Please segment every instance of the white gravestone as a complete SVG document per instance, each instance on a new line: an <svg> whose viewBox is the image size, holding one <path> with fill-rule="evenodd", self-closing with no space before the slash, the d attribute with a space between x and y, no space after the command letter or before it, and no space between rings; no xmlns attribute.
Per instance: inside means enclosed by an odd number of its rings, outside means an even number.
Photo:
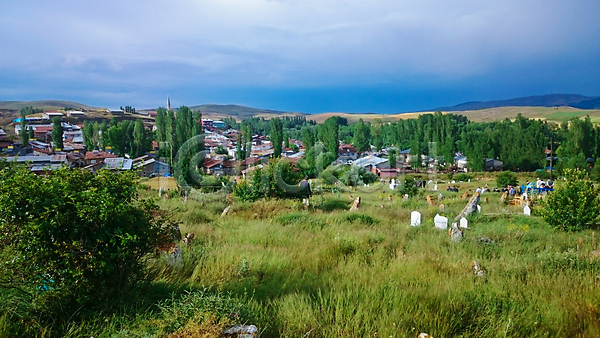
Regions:
<svg viewBox="0 0 600 338"><path fill-rule="evenodd" d="M421 222L421 213L417 211L413 211L412 213L411 211L411 226L420 226Z"/></svg>
<svg viewBox="0 0 600 338"><path fill-rule="evenodd" d="M528 216L531 216L531 210L529 206L527 205L525 205L524 210L524 214Z"/></svg>
<svg viewBox="0 0 600 338"><path fill-rule="evenodd" d="M436 183L434 186L434 189L432 190L437 191L438 190L438 186Z"/></svg>
<svg viewBox="0 0 600 338"><path fill-rule="evenodd" d="M468 227L468 223L467 219L463 217L463 218L460 219L460 227L463 228L467 229Z"/></svg>
<svg viewBox="0 0 600 338"><path fill-rule="evenodd" d="M441 229L447 229L448 222L448 218L441 216L438 213L434 218L435 227Z"/></svg>
<svg viewBox="0 0 600 338"><path fill-rule="evenodd" d="M480 213L481 213L481 206L479 205L477 205L477 212Z"/></svg>

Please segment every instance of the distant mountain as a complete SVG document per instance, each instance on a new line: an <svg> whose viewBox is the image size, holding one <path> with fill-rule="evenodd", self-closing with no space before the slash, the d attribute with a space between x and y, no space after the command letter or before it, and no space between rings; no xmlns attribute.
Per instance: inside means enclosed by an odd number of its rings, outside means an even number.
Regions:
<svg viewBox="0 0 600 338"><path fill-rule="evenodd" d="M0 109L7 110L19 110L24 107L31 106L34 108L40 108L46 110L56 110L66 108L72 108L88 110L98 109L79 103L70 101L52 100L38 100L36 101L0 101Z"/></svg>
<svg viewBox="0 0 600 338"><path fill-rule="evenodd" d="M307 114L292 112L287 112L255 108L238 105L227 105L205 104L203 105L191 106L190 109L195 110L199 110L202 112L203 116L219 118L226 117L232 117L238 120L241 120L252 117L264 117L269 118L275 116L302 116Z"/></svg>
<svg viewBox="0 0 600 338"><path fill-rule="evenodd" d="M505 100L469 102L449 107L440 107L431 110L436 111L461 111L476 110L503 107L565 107L565 106L582 109L600 109L600 97L590 97L574 94L550 94L548 95L522 97Z"/></svg>

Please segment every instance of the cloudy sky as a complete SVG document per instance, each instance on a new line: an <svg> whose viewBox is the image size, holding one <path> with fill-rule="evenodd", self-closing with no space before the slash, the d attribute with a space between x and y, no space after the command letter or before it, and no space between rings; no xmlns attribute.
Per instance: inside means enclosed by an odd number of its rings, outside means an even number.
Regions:
<svg viewBox="0 0 600 338"><path fill-rule="evenodd" d="M336 111L389 113L420 110L470 101L499 99L553 93L574 93L592 96L600 95L600 1L594 0L419 0L119 0L6 1L0 2L0 100L64 99L104 107L133 106L139 109L164 106L168 94L174 106L210 103L247 105L262 108L313 113Z"/></svg>

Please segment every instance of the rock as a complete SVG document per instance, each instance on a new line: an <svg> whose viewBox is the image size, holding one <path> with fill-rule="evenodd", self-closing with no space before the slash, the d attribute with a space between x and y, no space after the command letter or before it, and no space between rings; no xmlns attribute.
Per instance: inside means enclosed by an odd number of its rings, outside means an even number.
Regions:
<svg viewBox="0 0 600 338"><path fill-rule="evenodd" d="M494 244L495 242L495 241L487 237L479 237L477 241L482 244Z"/></svg>
<svg viewBox="0 0 600 338"><path fill-rule="evenodd" d="M412 211L411 214L411 221L410 225L413 226L420 226L421 224L421 213L417 211Z"/></svg>
<svg viewBox="0 0 600 338"><path fill-rule="evenodd" d="M473 271L474 275L478 277L485 277L485 271L476 261L472 261L470 264L468 269Z"/></svg>
<svg viewBox="0 0 600 338"><path fill-rule="evenodd" d="M195 236L195 234L193 233L189 233L183 238L183 242L188 245L191 243Z"/></svg>
<svg viewBox="0 0 600 338"><path fill-rule="evenodd" d="M389 201L393 201L393 196L392 195L388 195L388 199Z"/></svg>
<svg viewBox="0 0 600 338"><path fill-rule="evenodd" d="M439 207L442 212L445 211L445 205L444 204L440 204Z"/></svg>
<svg viewBox="0 0 600 338"><path fill-rule="evenodd" d="M457 223L453 223L452 226L449 231L449 234L453 242L459 242L462 240L463 236L463 231L458 227Z"/></svg>
<svg viewBox="0 0 600 338"><path fill-rule="evenodd" d="M478 205L480 197L480 196L479 192L476 192L466 205L461 212L455 219L457 221L464 217L465 218L469 216L472 213L478 210Z"/></svg>
<svg viewBox="0 0 600 338"><path fill-rule="evenodd" d="M228 335L235 335L235 337L242 338L254 338L256 333L258 330L256 326L254 325L235 325L231 327L222 331L223 334Z"/></svg>
<svg viewBox="0 0 600 338"><path fill-rule="evenodd" d="M360 206L361 200L360 196L359 195L354 201L350 209L350 211L358 210Z"/></svg>
<svg viewBox="0 0 600 338"><path fill-rule="evenodd" d="M468 220L464 217L460 219L460 226L461 228L468 229Z"/></svg>
<svg viewBox="0 0 600 338"><path fill-rule="evenodd" d="M506 200L508 197L508 191L505 191L502 195L500 199L501 202L507 201Z"/></svg>
<svg viewBox="0 0 600 338"><path fill-rule="evenodd" d="M485 203L489 203L489 198L487 197L484 198Z"/></svg>
<svg viewBox="0 0 600 338"><path fill-rule="evenodd" d="M441 216L438 213L434 218L434 223L436 228L441 229L447 229L448 218Z"/></svg>
<svg viewBox="0 0 600 338"><path fill-rule="evenodd" d="M221 217L224 217L229 211L231 207L231 205L230 205L226 207L223 211L221 215Z"/></svg>

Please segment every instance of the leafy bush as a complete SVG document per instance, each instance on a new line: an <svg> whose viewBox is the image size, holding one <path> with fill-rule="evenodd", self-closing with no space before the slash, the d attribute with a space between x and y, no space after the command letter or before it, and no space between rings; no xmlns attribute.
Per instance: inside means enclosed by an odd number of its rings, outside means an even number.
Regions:
<svg viewBox="0 0 600 338"><path fill-rule="evenodd" d="M509 171L505 171L498 174L497 181L497 185L501 187L507 186L510 185L514 186L518 185L518 180L516 174L513 173Z"/></svg>
<svg viewBox="0 0 600 338"><path fill-rule="evenodd" d="M351 223L358 222L362 223L362 224L370 226L379 223L379 220L376 219L368 215L363 214L351 213L347 215L346 214L345 219Z"/></svg>
<svg viewBox="0 0 600 338"><path fill-rule="evenodd" d="M302 178L299 172L293 170L293 167L290 161L277 159L269 160L269 166L264 168L257 167L252 171L250 179L238 182L232 192L243 201L254 201L261 198L278 197L301 196L306 193L306 189L297 185Z"/></svg>
<svg viewBox="0 0 600 338"><path fill-rule="evenodd" d="M399 185L398 190L399 194L403 196L407 195L410 197L418 196L419 190L416 184L417 183L414 179L410 180L411 179L406 179Z"/></svg>
<svg viewBox="0 0 600 338"><path fill-rule="evenodd" d="M457 181L467 182L469 180L473 178L472 175L470 175L465 173L461 173L454 176L454 180Z"/></svg>
<svg viewBox="0 0 600 338"><path fill-rule="evenodd" d="M0 285L11 285L29 293L60 301L80 303L91 300L106 300L125 292L146 276L145 260L152 257L157 247L173 240L176 223L168 220L153 202L138 199L138 176L134 173L115 174L103 170L96 174L76 169L62 169L49 176L37 176L24 168L13 173L4 170L0 171L0 256L10 253L13 259L0 262Z"/></svg>
<svg viewBox="0 0 600 338"><path fill-rule="evenodd" d="M549 194L543 203L543 209L541 214L545 221L553 227L569 231L581 230L588 227L598 220L600 213L600 189L594 186L587 176L587 172L577 169L565 169L566 181L557 184L553 193Z"/></svg>

